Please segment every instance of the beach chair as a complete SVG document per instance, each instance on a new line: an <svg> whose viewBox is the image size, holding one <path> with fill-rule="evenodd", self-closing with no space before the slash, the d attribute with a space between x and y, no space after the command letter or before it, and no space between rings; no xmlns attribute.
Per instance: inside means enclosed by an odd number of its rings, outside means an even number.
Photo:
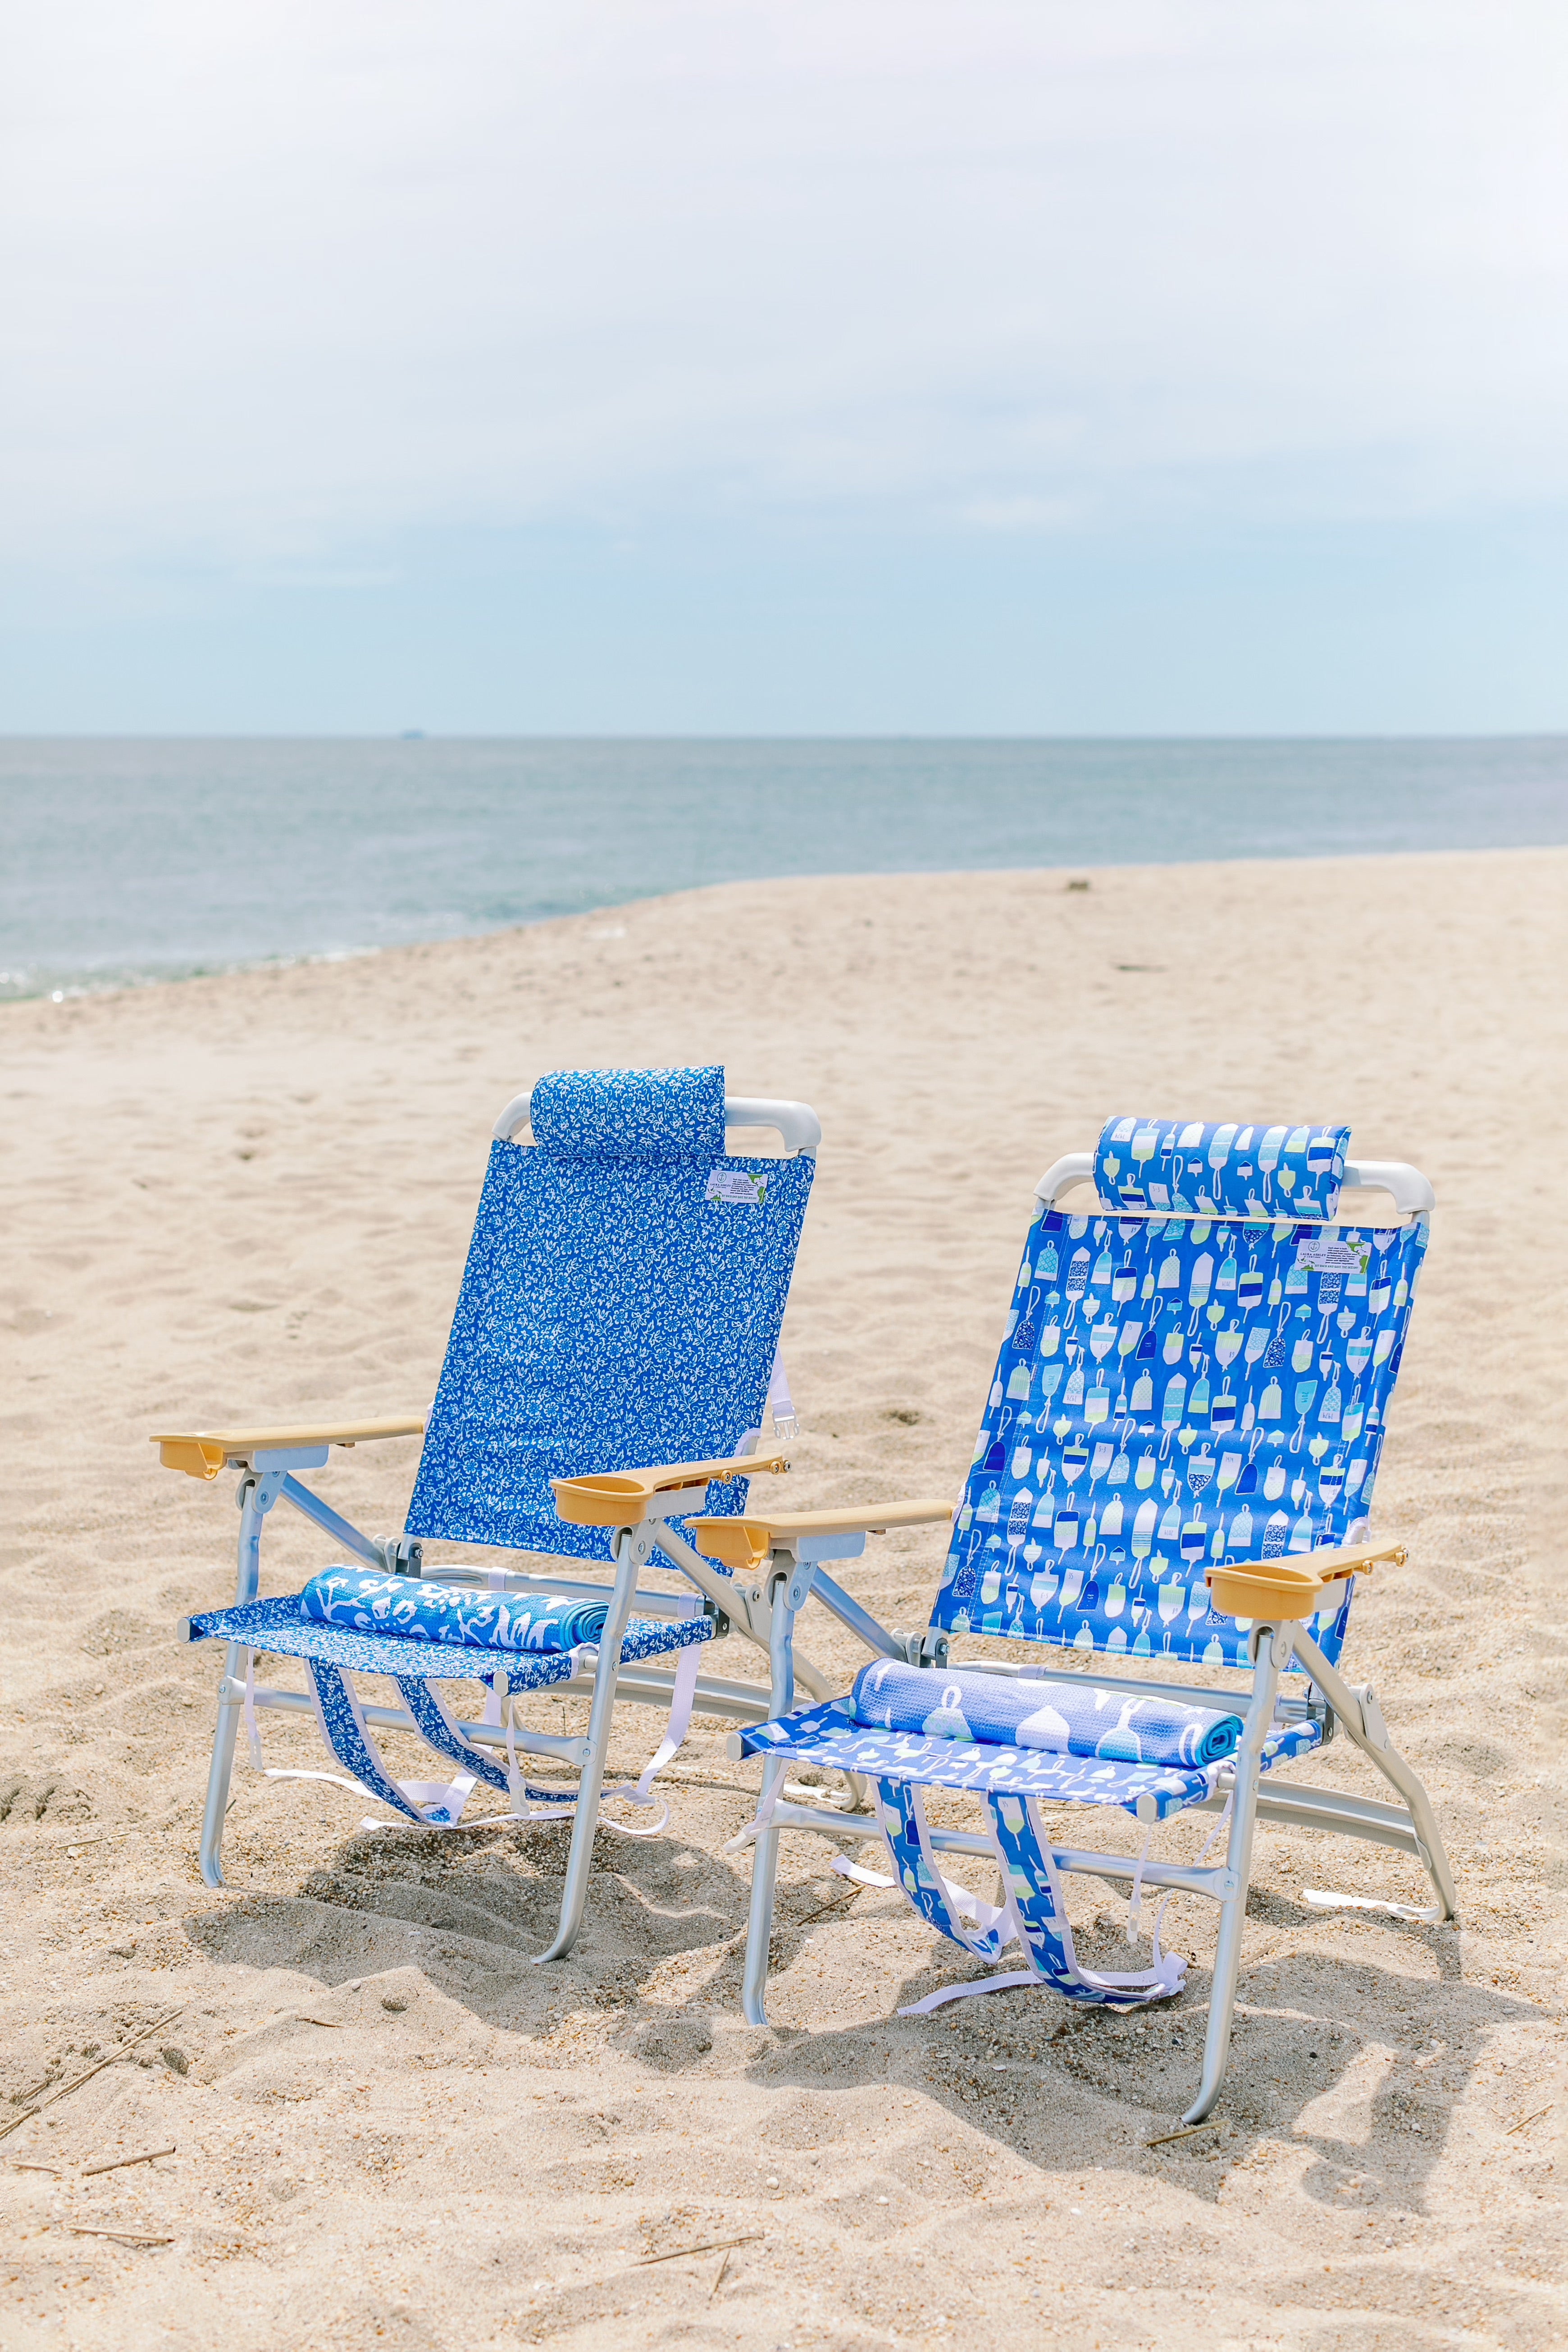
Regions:
<svg viewBox="0 0 1568 2352"><path fill-rule="evenodd" d="M779 1839L785 1829L882 1840L892 1878L836 1860L845 1874L900 1887L918 1913L975 1958L990 1962L1016 1943L1021 1967L945 1988L901 2014L1007 1987L1050 1987L1072 2002L1124 2009L1179 1992L1186 1961L1162 1949L1157 1918L1148 1969L1099 1973L1078 1960L1061 1891L1065 1875L1084 1872L1130 1891L1130 1942L1145 1886L1212 1898L1220 1910L1201 2084L1185 2121L1207 2116L1225 2074L1256 1823L1277 1822L1375 1842L1420 1863L1437 1898L1427 1909L1309 1891L1308 1903L1453 1916L1455 1888L1427 1792L1391 1741L1374 1693L1340 1675L1354 1577L1405 1552L1369 1535L1369 1511L1434 1197L1424 1177L1402 1163L1345 1163L1348 1129L1127 1118L1109 1121L1095 1153L1061 1159L1042 1179L982 1425L928 1627L919 1638L889 1634L853 1604L838 1612L875 1654L847 1696L795 1707L786 1612L777 1631L773 1719L732 1734L731 1753L765 1759L758 1817L734 1844L756 1846L743 1998L747 2021L762 2024ZM693 1540L738 1567L788 1569L790 1602L824 1585L808 1556L821 1517L769 1513L754 1501L741 1517L693 1521ZM1340 1732L1350 1738L1397 1795L1387 1802L1274 1777ZM874 1784L873 1820L828 1819L779 1795L788 1759L832 1768ZM1064 1844L1043 1807L1121 1808L1145 1829L1136 1855ZM1219 1815L1223 1860L1162 1858L1158 1824L1190 1810ZM1052 1667L951 1658L955 1637L991 1636L1064 1653ZM925 1793L971 1791L984 1814L980 1832L933 1825ZM943 1868L951 1854L981 1855L999 1872L998 1902L981 1901ZM839 1557L852 1556L888 1514L875 1507L832 1516ZM1385 1192L1395 1213L1382 1224L1340 1219L1341 1187ZM1177 1666L1248 1675L1241 1688L1170 1679ZM1087 1181L1099 1200L1069 1214L1062 1200Z"/></svg>
<svg viewBox="0 0 1568 2352"><path fill-rule="evenodd" d="M325 1417L298 1427L160 1432L161 1462L205 1481L236 1468L240 1517L235 1604L183 1621L185 1638L227 1643L200 1849L203 1878L216 1887L236 1734L243 1717L259 1766L258 1711L310 1712L348 1780L404 1823L453 1828L477 1783L508 1793L511 1817L573 1819L559 1929L545 1958L563 1955L578 1934L601 1799L617 1792L648 1807L653 1777L682 1742L693 1706L746 1722L769 1711L761 1685L700 1675L701 1648L729 1627L767 1645L767 1620L680 1533L685 1517L741 1508L749 1476L787 1467L784 1453L758 1444L765 1409L783 1438L795 1427L778 1357L779 1331L821 1129L801 1104L726 1097L722 1069L556 1073L508 1106L497 1123L440 1381L430 1412L384 1420ZM302 1483L331 1449L423 1432L423 1446L402 1533L366 1536ZM286 1598L259 1598L260 1548L266 1517L280 1499L307 1516L350 1558ZM612 1710L618 1699L664 1707L667 1734L635 1787L612 1793L603 1787ZM545 1734L514 1721L513 1696L546 1688L592 1698L586 1737ZM400 1780L381 1758L375 1734L416 1732L448 1769L444 1781ZM423 1545L431 1539L546 1558L425 1571ZM256 1654L302 1659L308 1691L256 1685ZM733 1156L728 1129L776 1129L784 1157ZM478 1682L484 1707L473 1721L451 1714L437 1682ZM528 1783L518 1755L576 1769L576 1790ZM365 1704L355 1675L390 1677L400 1705ZM650 1566L670 1563L689 1580L672 1591L641 1582ZM653 1465L607 1481L589 1474L624 1461ZM612 1584L583 1578L588 1564L612 1562ZM808 1666L808 1685L825 1695L832 1685Z"/></svg>

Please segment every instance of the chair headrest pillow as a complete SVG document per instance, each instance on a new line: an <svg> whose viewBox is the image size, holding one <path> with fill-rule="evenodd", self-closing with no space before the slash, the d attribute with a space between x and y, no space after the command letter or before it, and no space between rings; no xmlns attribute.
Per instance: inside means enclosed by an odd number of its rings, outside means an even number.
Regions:
<svg viewBox="0 0 1568 2352"><path fill-rule="evenodd" d="M669 1158L721 1155L725 1150L725 1073L722 1066L693 1068L643 1070L605 1069L554 1072L539 1079L531 1095L529 1116L535 1143L555 1154L577 1157Z"/></svg>
<svg viewBox="0 0 1568 2352"><path fill-rule="evenodd" d="M1167 1117L1125 1115L1107 1120L1095 1149L1094 1181L1103 1200L1113 1207L1215 1215L1288 1216L1297 1220L1332 1222L1337 1211L1351 1130L1345 1126L1191 1121Z"/></svg>

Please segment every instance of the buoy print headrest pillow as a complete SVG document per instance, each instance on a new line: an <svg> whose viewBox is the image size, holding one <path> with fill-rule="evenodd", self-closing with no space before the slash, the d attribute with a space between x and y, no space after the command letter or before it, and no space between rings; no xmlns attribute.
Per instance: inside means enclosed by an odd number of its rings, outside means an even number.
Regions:
<svg viewBox="0 0 1568 2352"><path fill-rule="evenodd" d="M1163 1117L1124 1115L1106 1121L1095 1152L1094 1180L1102 1199L1111 1206L1151 1212L1332 1221L1336 1213L1350 1138L1349 1127L1192 1121Z"/></svg>

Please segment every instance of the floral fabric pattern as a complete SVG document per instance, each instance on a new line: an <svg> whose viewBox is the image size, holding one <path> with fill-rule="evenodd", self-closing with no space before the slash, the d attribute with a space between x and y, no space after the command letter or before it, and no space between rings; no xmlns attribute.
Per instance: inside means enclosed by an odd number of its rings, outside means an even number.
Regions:
<svg viewBox="0 0 1568 2352"><path fill-rule="evenodd" d="M530 1099L529 1120L535 1144L559 1156L659 1158L698 1155L712 1160L725 1150L725 1073L721 1066L685 1069L556 1071L538 1081Z"/></svg>
<svg viewBox="0 0 1568 2352"><path fill-rule="evenodd" d="M791 1273L814 1170L811 1158L747 1160L723 1154L723 1071L616 1075L617 1085L641 1075L680 1096L674 1081L689 1079L708 1110L672 1108L658 1136L637 1156L569 1155L556 1147L495 1142L407 1521L408 1534L577 1558L609 1559L612 1532L566 1524L556 1515L550 1480L618 1466L730 1456L762 1423ZM587 1072L540 1082L556 1090L545 1126L555 1136L557 1109L608 1076ZM576 1133L643 1132L622 1095L595 1127L580 1108ZM745 1508L745 1482L711 1486L704 1509L731 1515ZM717 1146L686 1149L717 1103Z"/></svg>
<svg viewBox="0 0 1568 2352"><path fill-rule="evenodd" d="M403 1678L491 1681L498 1671L510 1692L542 1688L569 1679L591 1661L592 1653L525 1654L514 1651L430 1643L395 1634L368 1634L313 1622L303 1614L298 1595L256 1601L194 1616L186 1621L186 1639L231 1641L267 1654L318 1660L340 1668ZM622 1659L632 1662L714 1639L714 1622L706 1615L675 1621L631 1619L621 1647Z"/></svg>
<svg viewBox="0 0 1568 2352"><path fill-rule="evenodd" d="M432 1683L423 1678L398 1677L398 1693L427 1745L475 1777L501 1791L508 1788L507 1772L485 1752L465 1740Z"/></svg>
<svg viewBox="0 0 1568 2352"><path fill-rule="evenodd" d="M1286 1222L1080 1216L1042 1209L1030 1230L932 1622L951 1632L995 1634L1142 1659L1167 1656L1214 1665L1247 1664L1247 1626L1211 1610L1203 1571L1219 1559L1262 1559L1351 1543L1365 1530L1394 1385L1428 1236L1426 1217L1392 1229ZM1349 1586L1310 1627L1329 1658L1337 1660L1348 1619Z"/></svg>
<svg viewBox="0 0 1568 2352"><path fill-rule="evenodd" d="M1094 1181L1102 1199L1115 1208L1195 1212L1210 1216L1282 1217L1327 1221L1335 1215L1351 1132L1348 1128L1202 1122L1127 1115L1106 1121L1095 1150Z"/></svg>
<svg viewBox="0 0 1568 2352"><path fill-rule="evenodd" d="M346 1675L336 1666L313 1657L308 1664L319 1728L329 1749L367 1792L411 1822L444 1825L452 1817L448 1807L427 1809L412 1804L387 1772L364 1722L360 1703Z"/></svg>

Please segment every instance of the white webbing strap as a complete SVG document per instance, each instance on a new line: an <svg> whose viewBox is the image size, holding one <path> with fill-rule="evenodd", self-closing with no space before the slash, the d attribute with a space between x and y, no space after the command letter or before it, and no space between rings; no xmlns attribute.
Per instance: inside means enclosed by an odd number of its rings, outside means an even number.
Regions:
<svg viewBox="0 0 1568 2352"><path fill-rule="evenodd" d="M775 1809L784 1790L789 1759L786 1756L769 1756L765 1761L763 1776L763 1791L757 1812L752 1821L723 1845L721 1853L738 1853L766 1832L770 1825Z"/></svg>
<svg viewBox="0 0 1568 2352"><path fill-rule="evenodd" d="M916 2002L899 2009L896 2013L904 2017L923 2016L951 2001L1011 1989L1040 1986L1043 1981L1030 1968L999 1975L966 1981L943 1988Z"/></svg>
<svg viewBox="0 0 1568 2352"><path fill-rule="evenodd" d="M625 1793L632 1803L643 1806L653 1803L650 1792L653 1780L685 1741L693 1709L702 1644L694 1643L682 1651L674 1676L671 1710L664 1736L632 1790L614 1793ZM669 1817L666 1804L664 1817Z"/></svg>
<svg viewBox="0 0 1568 2352"><path fill-rule="evenodd" d="M653 1780L685 1743L688 1732L704 1643L693 1643L682 1650L674 1678L671 1708L664 1738L636 1782L618 1784L601 1790L600 1801L615 1796L636 1807L649 1809L658 1804L658 1819L647 1825L618 1823L601 1815L596 1825L627 1837L645 1838L660 1835L669 1821L669 1804L651 1794ZM533 1821L564 1819L574 1815L579 1800L574 1796L551 1799L526 1811L527 1794L517 1760L514 1713L507 1709L508 1787L514 1811L497 1820L515 1819ZM580 1653L574 1664L583 1664Z"/></svg>
<svg viewBox="0 0 1568 2352"><path fill-rule="evenodd" d="M1054 1913L1061 1925L1065 1980L1032 1967L946 1987L897 2012L901 2015L925 2015L947 2002L1008 1990L1048 1987L1073 1998L1072 1987L1082 1988L1078 1996L1108 1995L1110 2006L1120 2008L1167 1997L1182 1990L1186 1966L1185 1957L1166 1954L1160 1946L1158 1918L1154 1930L1151 1969L1143 1971L1120 1972L1089 1969L1077 1958L1054 1862L1033 1802L1030 1809L1040 1857L1048 1876ZM1031 1948L1011 1895L999 1912L964 1898L964 1891L934 1873L949 1905L973 1909L978 1922L994 1921L1003 1928L1005 1941L1016 1939L1032 1960ZM1134 1918L1153 1828L1139 1856L1132 1885ZM994 1818L990 1832L1005 1885L1009 1885L1008 1859L998 1841ZM979 1945L962 1936L956 1938L981 1957L986 1956ZM924 1820L916 1810L916 1830L924 1831ZM922 1850L930 1867L930 1856L922 1836Z"/></svg>
<svg viewBox="0 0 1568 2352"><path fill-rule="evenodd" d="M377 1792L357 1780L327 1771L265 1766L256 1701L256 1653L248 1652L242 1706L251 1767L269 1780L280 1781L312 1781L339 1787L357 1795L376 1797ZM401 1780L388 1773L387 1777L415 1809L433 1808L449 1812L450 1820L426 1824L433 1827L455 1827L477 1780L472 1773L461 1772L448 1782ZM384 1771L382 1759L356 1704L355 1719L371 1760ZM330 1747L319 1696L312 1685L312 1695L318 1724L324 1743ZM483 1720L499 1725L498 1701L493 1693L487 1699ZM366 1822L362 1826L375 1829L392 1825L381 1820Z"/></svg>
<svg viewBox="0 0 1568 2352"><path fill-rule="evenodd" d="M556 1800L526 1784L518 1763L514 1714L509 1705L506 1710L509 1811L463 1825L460 1816L477 1780L474 1774L462 1770L449 1783L388 1778L407 1801L422 1813L429 1808L446 1811L448 1819L421 1823L428 1828L500 1827L510 1822L538 1822L572 1818L579 1800L571 1793ZM620 1784L601 1790L601 1798L618 1797L643 1810L659 1806L656 1821L643 1825L621 1823L601 1817L598 1825L624 1836L643 1838L660 1835L669 1821L669 1804L651 1794L653 1780L685 1741L693 1711L703 1643L690 1643L682 1650L674 1678L671 1708L664 1737L635 1784ZM374 1798L377 1792L360 1782L329 1772L263 1767L254 1702L254 1654L247 1665L245 1707L252 1761L269 1780L320 1781ZM498 1669L489 1681L481 1721L487 1727L501 1727L503 1671ZM355 1718L371 1760L384 1771L381 1757L354 1701ZM361 1825L369 1831L402 1825L384 1819L368 1819ZM315 1699L318 1725L326 1744L331 1746L318 1695ZM590 1661L580 1651L572 1663L580 1672Z"/></svg>
<svg viewBox="0 0 1568 2352"><path fill-rule="evenodd" d="M831 1867L832 1871L842 1877L861 1885L884 1889L894 1889L899 1885L897 1879L886 1874L873 1872L852 1862L843 1854L834 1856Z"/></svg>
<svg viewBox="0 0 1568 2352"><path fill-rule="evenodd" d="M795 1409L780 1348L776 1353L769 1379L767 1401L776 1436L781 1440L791 1440L799 1434L799 1419Z"/></svg>
<svg viewBox="0 0 1568 2352"><path fill-rule="evenodd" d="M1234 1790L1228 1798L1214 1826L1191 1866L1196 1869L1202 1865L1216 1842L1228 1826L1234 1808ZM1161 1935L1166 1912L1176 1890L1172 1889L1166 1894L1158 1907L1152 1934L1153 1957L1157 1965L1161 1959Z"/></svg>
<svg viewBox="0 0 1568 2352"><path fill-rule="evenodd" d="M244 1715L249 1758L252 1768L258 1772L265 1772L261 1740L255 1703L256 1653L247 1650L244 1701Z"/></svg>
<svg viewBox="0 0 1568 2352"><path fill-rule="evenodd" d="M1354 1910L1393 1916L1403 1920L1436 1925L1445 1914L1440 1905L1423 1906L1323 1890L1302 1888L1302 1899L1310 1907L1319 1910Z"/></svg>
<svg viewBox="0 0 1568 2352"><path fill-rule="evenodd" d="M949 1913L949 1933L977 1958L992 1958L1016 1937L1022 1940L1010 1893L998 1906L987 1903L945 1874L939 1865L925 1813L924 1787L916 1784L912 1788L911 1815L919 1853ZM959 1924L962 1918L973 1919L977 1932L972 1938ZM1004 1889L1008 1884L1005 1862L999 1857ZM889 1842L890 1858L897 1864Z"/></svg>
<svg viewBox="0 0 1568 2352"><path fill-rule="evenodd" d="M1155 1824L1151 1822L1148 1826L1138 1857L1130 1889L1126 1941L1132 1947L1139 1940L1141 1917L1143 1877L1148 1859Z"/></svg>

